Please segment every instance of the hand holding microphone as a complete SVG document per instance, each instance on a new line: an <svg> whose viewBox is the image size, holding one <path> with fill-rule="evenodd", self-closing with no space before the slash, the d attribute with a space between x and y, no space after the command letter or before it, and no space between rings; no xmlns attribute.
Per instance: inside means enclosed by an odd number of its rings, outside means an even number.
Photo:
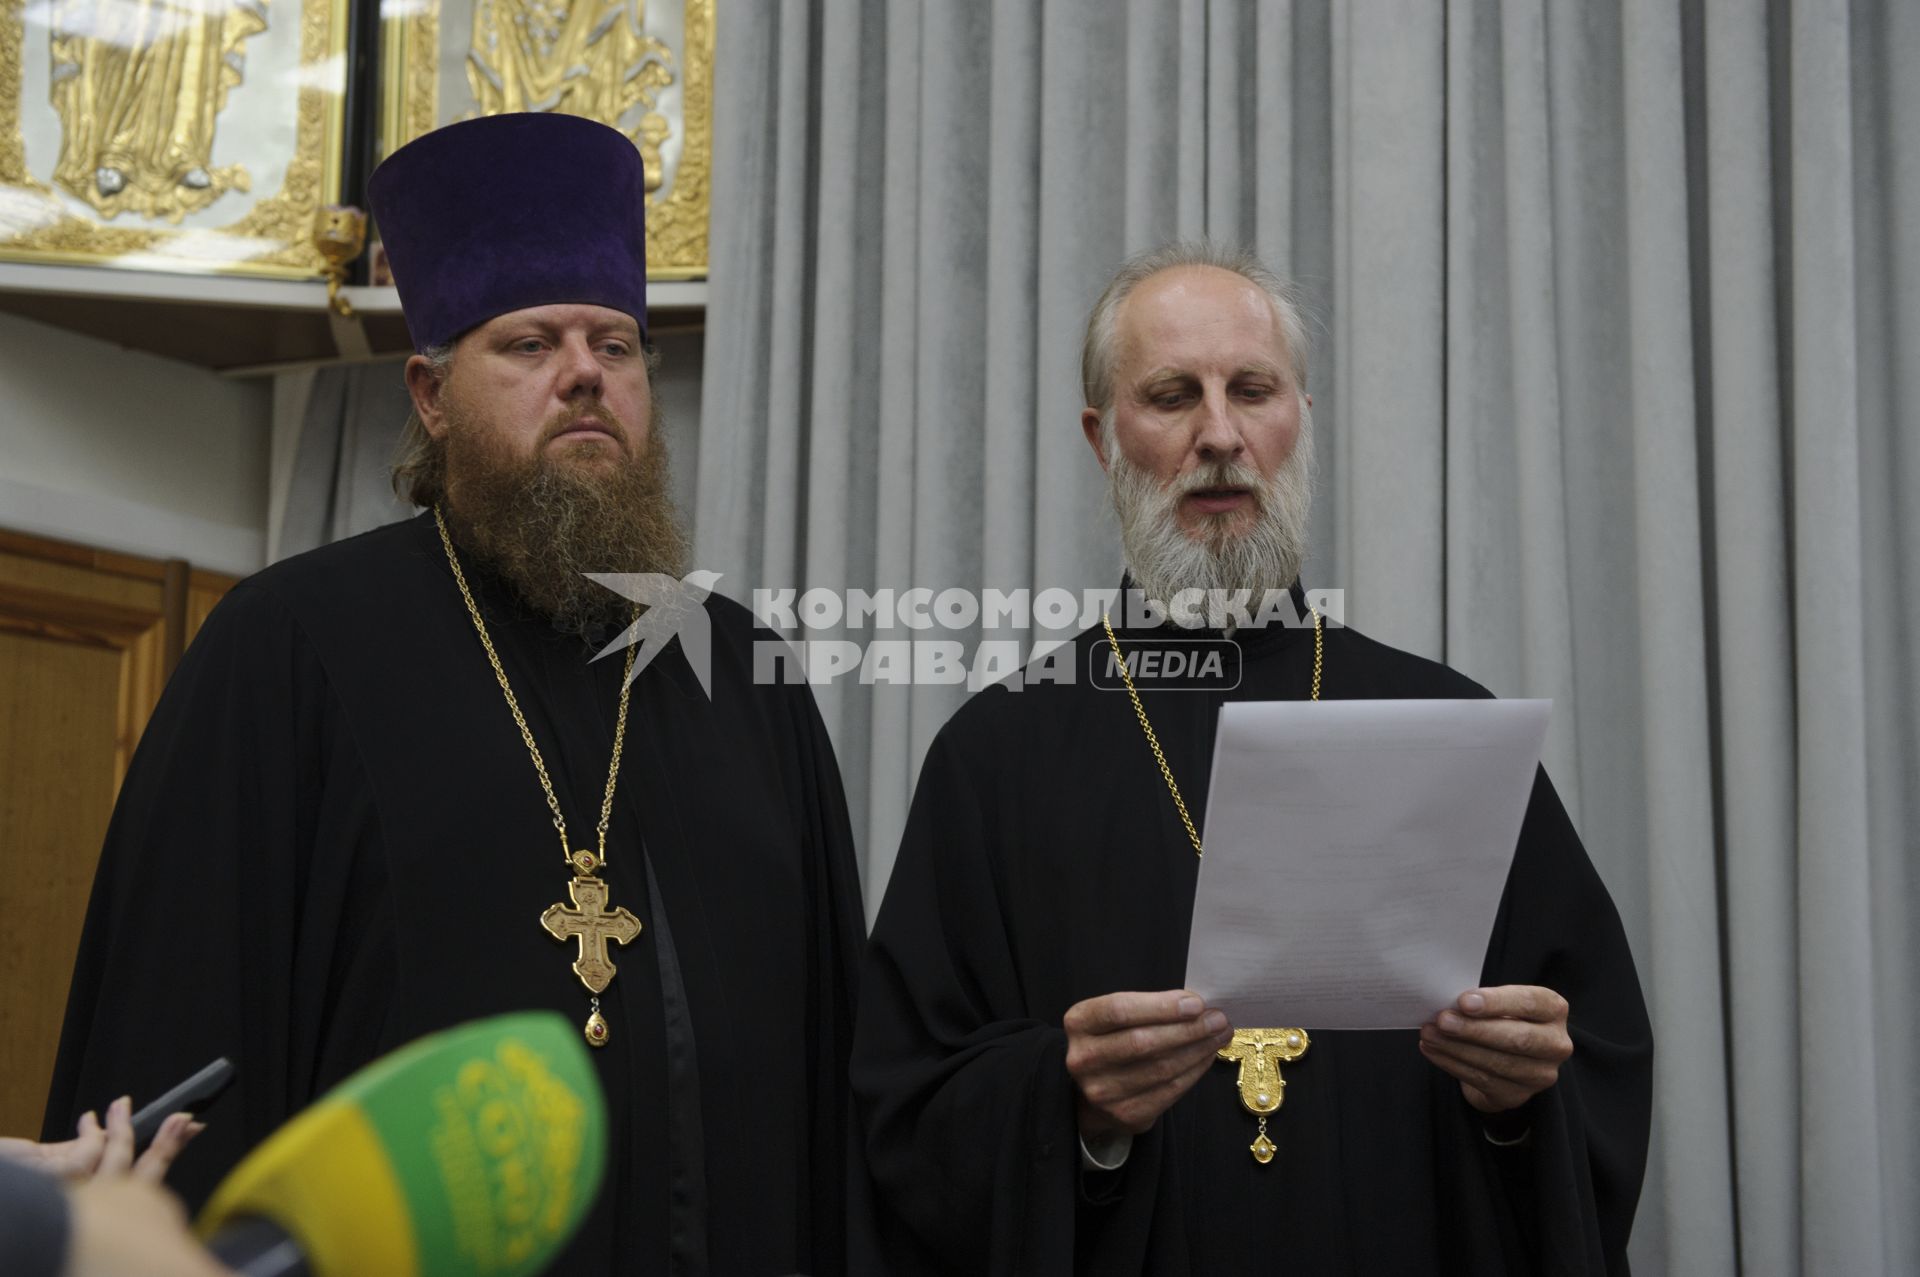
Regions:
<svg viewBox="0 0 1920 1277"><path fill-rule="evenodd" d="M69 1192L70 1234L68 1257L60 1277L231 1277L194 1238L179 1200L154 1182L129 1177L100 1175Z"/></svg>
<svg viewBox="0 0 1920 1277"><path fill-rule="evenodd" d="M241 1277L396 1277L526 1277L545 1266L576 1229L597 1196L606 1159L604 1098L585 1047L570 1024L553 1012L496 1016L422 1039L360 1070L274 1133L223 1180L197 1224L207 1250L189 1236L178 1202L158 1186L174 1156L201 1127L184 1112L160 1120L150 1148L135 1161L136 1121L125 1098L108 1107L106 1126L86 1114L75 1139L52 1145L0 1139L0 1153L51 1174L92 1179L67 1189L68 1245L60 1277L223 1277L216 1256ZM226 1079L211 1065L140 1114L149 1124L191 1090L204 1102ZM61 1196L44 1180L28 1175L46 1188L48 1215L57 1227Z"/></svg>
<svg viewBox="0 0 1920 1277"><path fill-rule="evenodd" d="M161 1120L150 1147L135 1159L137 1140L128 1098L109 1104L104 1127L90 1111L81 1119L75 1139L47 1145L16 1138L0 1139L0 1157L36 1172L0 1174L0 1213L11 1220L12 1228L0 1228L0 1269L54 1272L60 1277L218 1277L225 1272L191 1236L180 1203L159 1185L174 1157L202 1127L182 1111ZM69 1181L59 1188L40 1175Z"/></svg>

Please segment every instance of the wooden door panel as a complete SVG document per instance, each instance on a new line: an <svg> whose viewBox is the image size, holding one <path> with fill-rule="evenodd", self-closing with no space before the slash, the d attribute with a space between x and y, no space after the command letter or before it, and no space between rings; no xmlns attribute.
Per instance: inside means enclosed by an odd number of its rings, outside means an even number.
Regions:
<svg viewBox="0 0 1920 1277"><path fill-rule="evenodd" d="M8 1082L0 1097L0 1132L37 1133L86 900L114 798L122 743L124 650L16 632L0 634L0 775L9 778L0 788L0 981L7 992L0 1000L0 1076Z"/></svg>
<svg viewBox="0 0 1920 1277"><path fill-rule="evenodd" d="M36 1135L41 1120L84 913L112 806L132 752L184 643L235 578L190 570L185 563L142 559L0 531L0 1134Z"/></svg>

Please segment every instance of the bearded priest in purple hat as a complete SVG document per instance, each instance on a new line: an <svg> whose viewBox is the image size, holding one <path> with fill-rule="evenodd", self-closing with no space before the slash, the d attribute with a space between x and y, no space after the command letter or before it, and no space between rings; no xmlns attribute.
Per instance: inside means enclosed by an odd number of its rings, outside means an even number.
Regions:
<svg viewBox="0 0 1920 1277"><path fill-rule="evenodd" d="M608 1098L608 1167L602 1192L555 1273L824 1273L844 1270L843 1196L851 988L862 924L849 823L832 748L806 686L756 681L750 616L686 570L684 542L671 509L646 337L643 164L617 131L573 116L532 114L485 117L438 130L397 151L373 175L370 193L417 352L404 369L414 408L394 481L423 511L415 518L276 564L231 591L175 672L129 770L101 859L67 1012L47 1124L49 1139L123 1092L151 1098L218 1055L235 1060L239 1078L175 1168L174 1185L194 1204L253 1144L359 1066L424 1033L501 1011L551 1007L581 1026Z"/></svg>

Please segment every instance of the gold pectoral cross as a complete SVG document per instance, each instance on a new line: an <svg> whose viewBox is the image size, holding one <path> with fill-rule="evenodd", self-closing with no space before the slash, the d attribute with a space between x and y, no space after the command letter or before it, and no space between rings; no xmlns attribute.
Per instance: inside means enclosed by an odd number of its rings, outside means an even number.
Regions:
<svg viewBox="0 0 1920 1277"><path fill-rule="evenodd" d="M607 954L608 939L624 945L638 938L643 924L626 907L607 908L609 886L595 876L599 864L589 852L576 852L575 864L582 867L568 887L574 908L555 903L541 913L541 925L558 941L578 940L578 956L571 968L593 996L593 1010L584 1031L590 1045L604 1046L610 1033L598 1007L598 995L606 989L618 970Z"/></svg>
<svg viewBox="0 0 1920 1277"><path fill-rule="evenodd" d="M1218 1059L1238 1064L1238 1088L1243 1106L1259 1118L1258 1137L1249 1147L1256 1161L1264 1165L1272 1161L1276 1148L1267 1135L1267 1117L1279 1109L1284 1099L1285 1080L1280 1076L1279 1063L1294 1061L1305 1053L1310 1044L1307 1032L1298 1028L1254 1028L1235 1030L1231 1044L1217 1052Z"/></svg>

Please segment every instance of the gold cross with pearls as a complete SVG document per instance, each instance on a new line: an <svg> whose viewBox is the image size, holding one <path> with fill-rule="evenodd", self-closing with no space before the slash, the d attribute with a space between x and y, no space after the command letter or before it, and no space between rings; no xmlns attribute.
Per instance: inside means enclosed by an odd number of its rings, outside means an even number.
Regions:
<svg viewBox="0 0 1920 1277"><path fill-rule="evenodd" d="M1278 1110L1283 1102L1286 1083L1278 1067L1280 1063L1293 1061L1305 1053L1310 1043L1307 1033L1300 1028L1253 1028L1236 1030L1230 1044L1217 1052L1218 1059L1238 1065L1238 1088L1243 1106L1259 1118L1258 1136L1249 1148L1256 1161L1264 1165L1272 1160L1276 1147L1266 1134L1268 1115Z"/></svg>

